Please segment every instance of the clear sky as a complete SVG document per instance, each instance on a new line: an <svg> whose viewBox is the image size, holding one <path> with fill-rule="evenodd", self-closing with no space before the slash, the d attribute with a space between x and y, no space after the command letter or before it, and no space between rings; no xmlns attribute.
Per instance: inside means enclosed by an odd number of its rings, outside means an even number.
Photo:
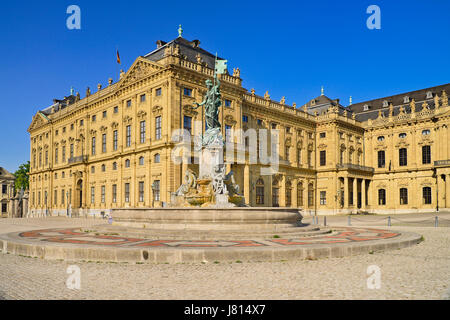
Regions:
<svg viewBox="0 0 450 320"><path fill-rule="evenodd" d="M3 1L0 10L0 165L12 172L29 159L29 135L26 131L34 114L39 110L51 105L53 99L69 95L71 86L84 97L87 85L95 93L98 82L106 86L109 76L117 80L120 69L116 62L116 48L119 48L123 66L127 69L136 58L153 50L158 39L169 41L177 36L178 24L182 24L184 30L183 37L189 40L199 39L203 48L229 60L229 68L240 67L244 87L249 90L254 87L257 94L263 95L266 89L275 101L286 95L286 103L300 105L319 95L322 84L328 97L341 99L342 104L347 105L349 96L353 96L353 103L442 84L450 82L450 0L340 1L198 1L95 1L73 0L43 1ZM74 4L81 8L81 30L70 30L66 28L67 7ZM366 25L368 5L378 5L381 10L381 29L369 30Z"/></svg>

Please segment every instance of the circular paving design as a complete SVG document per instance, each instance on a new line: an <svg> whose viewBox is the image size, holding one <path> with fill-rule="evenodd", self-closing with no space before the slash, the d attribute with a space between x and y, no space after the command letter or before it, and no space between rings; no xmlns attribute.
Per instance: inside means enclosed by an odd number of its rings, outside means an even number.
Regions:
<svg viewBox="0 0 450 320"><path fill-rule="evenodd" d="M142 237L130 237L86 230L82 228L56 228L12 233L0 236L0 243L3 252L50 259L142 262L171 263L195 262L236 261L272 261L288 259L314 259L328 257L339 257L381 250L396 249L416 244L422 240L419 234L369 228L347 227L333 227L332 232L313 236L298 236L291 238L274 236L274 238L257 239L250 234L248 239L200 240L184 239L150 239Z"/></svg>

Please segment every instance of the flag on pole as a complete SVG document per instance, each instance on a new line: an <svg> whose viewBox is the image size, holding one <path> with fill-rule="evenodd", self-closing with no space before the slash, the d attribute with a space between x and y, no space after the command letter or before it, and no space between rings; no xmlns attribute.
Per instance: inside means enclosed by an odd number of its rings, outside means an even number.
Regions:
<svg viewBox="0 0 450 320"><path fill-rule="evenodd" d="M117 49L117 63L120 64L121 64L120 55L119 56L119 52Z"/></svg>
<svg viewBox="0 0 450 320"><path fill-rule="evenodd" d="M224 74L227 69L227 60L216 60L215 66L215 70L216 74Z"/></svg>

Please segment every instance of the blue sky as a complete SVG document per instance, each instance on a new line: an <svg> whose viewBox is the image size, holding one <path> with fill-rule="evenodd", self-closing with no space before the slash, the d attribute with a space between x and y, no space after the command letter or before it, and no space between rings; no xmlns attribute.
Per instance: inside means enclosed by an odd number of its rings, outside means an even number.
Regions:
<svg viewBox="0 0 450 320"><path fill-rule="evenodd" d="M176 37L178 24L182 23L185 39L199 39L203 48L228 59L229 68L240 67L244 87L249 90L253 88L262 96L267 89L273 99L278 100L285 95L287 103L295 102L300 105L319 95L322 84L328 97L340 99L346 105L351 94L354 103L366 100L450 82L450 18L450 1L442 0L414 1L296 1L126 1L60 1L4 1L0 13L0 105L1 115L0 138L0 165L13 173L21 163L29 160L29 135L26 131L35 112L52 104L52 99L69 95L71 85L84 96L87 85L95 92L97 83L107 84L108 77L118 78L119 67L115 59L115 49L119 48L123 65L128 68L136 58L153 50L158 39L168 41ZM81 9L81 30L68 30L66 26L67 6L77 4ZM381 8L381 30L370 30L366 27L367 7L374 4Z"/></svg>

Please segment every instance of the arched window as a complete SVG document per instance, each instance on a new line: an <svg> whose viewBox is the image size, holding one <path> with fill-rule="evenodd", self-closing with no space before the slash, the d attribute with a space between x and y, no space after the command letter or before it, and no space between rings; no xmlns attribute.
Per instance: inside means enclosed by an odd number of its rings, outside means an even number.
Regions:
<svg viewBox="0 0 450 320"><path fill-rule="evenodd" d="M431 187L423 187L423 203L426 204L431 204L432 202L432 198Z"/></svg>
<svg viewBox="0 0 450 320"><path fill-rule="evenodd" d="M308 185L308 207L312 207L314 204L314 187L312 183Z"/></svg>
<svg viewBox="0 0 450 320"><path fill-rule="evenodd" d="M401 205L405 205L408 204L408 192L407 188L400 188L400 203Z"/></svg>
<svg viewBox="0 0 450 320"><path fill-rule="evenodd" d="M290 207L292 204L292 185L290 181L289 181L287 182L286 183L285 195L286 197L286 207Z"/></svg>
<svg viewBox="0 0 450 320"><path fill-rule="evenodd" d="M278 180L276 179L274 179L272 183L272 206L275 207L279 207L279 191Z"/></svg>
<svg viewBox="0 0 450 320"><path fill-rule="evenodd" d="M101 168L102 172L105 172L106 171L106 167L105 164L102 164Z"/></svg>
<svg viewBox="0 0 450 320"><path fill-rule="evenodd" d="M381 205L386 205L386 190L384 189L379 189L378 192L378 204Z"/></svg>
<svg viewBox="0 0 450 320"><path fill-rule="evenodd" d="M154 155L154 162L156 163L160 163L160 154L158 153Z"/></svg>
<svg viewBox="0 0 450 320"><path fill-rule="evenodd" d="M261 178L257 180L256 185L256 204L264 204L264 182Z"/></svg>
<svg viewBox="0 0 450 320"><path fill-rule="evenodd" d="M93 166L91 166L91 173L95 173L95 167Z"/></svg>
<svg viewBox="0 0 450 320"><path fill-rule="evenodd" d="M297 204L298 206L302 206L304 205L303 202L303 183L301 182L299 182L297 186Z"/></svg>
<svg viewBox="0 0 450 320"><path fill-rule="evenodd" d="M113 170L117 170L117 163L115 162L113 162L112 167Z"/></svg>
<svg viewBox="0 0 450 320"><path fill-rule="evenodd" d="M144 158L142 155L139 159L139 165L144 165Z"/></svg>
<svg viewBox="0 0 450 320"><path fill-rule="evenodd" d="M130 161L131 160L127 159L125 161L125 167L128 168L130 167Z"/></svg>

